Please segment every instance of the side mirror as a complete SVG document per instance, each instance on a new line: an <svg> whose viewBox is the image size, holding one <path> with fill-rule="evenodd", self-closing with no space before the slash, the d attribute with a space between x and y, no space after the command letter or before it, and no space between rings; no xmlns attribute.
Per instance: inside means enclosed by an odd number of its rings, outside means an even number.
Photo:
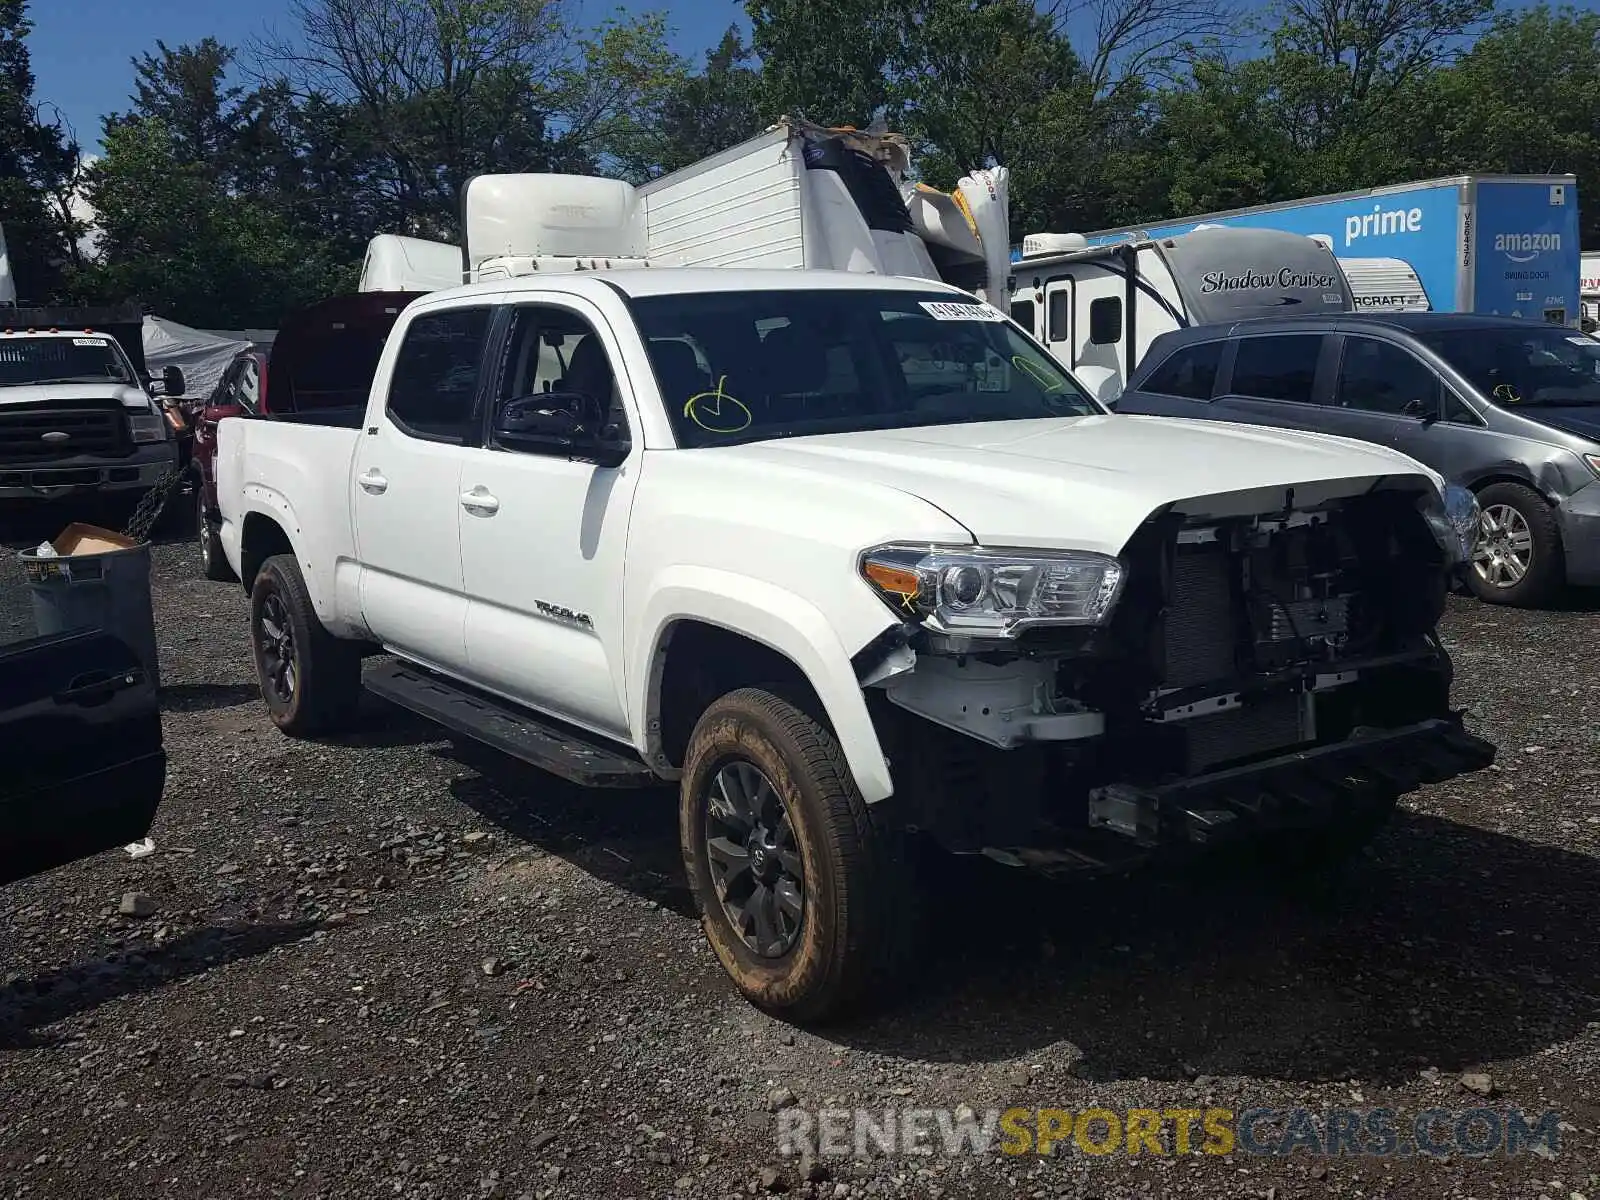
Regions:
<svg viewBox="0 0 1600 1200"><path fill-rule="evenodd" d="M496 443L507 448L564 455L568 457L590 459L603 466L617 466L626 458L630 448L626 441L602 440L601 433L606 414L598 400L584 392L550 391L512 399L501 406L494 421L493 438Z"/></svg>
<svg viewBox="0 0 1600 1200"><path fill-rule="evenodd" d="M162 389L165 396L174 398L183 396L186 387L185 378L181 368L174 365L169 365L162 370Z"/></svg>
<svg viewBox="0 0 1600 1200"><path fill-rule="evenodd" d="M1430 401L1419 399L1414 399L1407 402L1402 409L1402 414L1425 421L1437 419L1439 415L1437 401Z"/></svg>

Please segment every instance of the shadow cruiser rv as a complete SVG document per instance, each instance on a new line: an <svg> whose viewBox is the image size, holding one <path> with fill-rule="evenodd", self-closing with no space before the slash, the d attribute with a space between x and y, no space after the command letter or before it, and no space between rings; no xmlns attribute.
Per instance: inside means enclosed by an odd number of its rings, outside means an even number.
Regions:
<svg viewBox="0 0 1600 1200"><path fill-rule="evenodd" d="M1161 240L1138 235L1091 248L1081 234L1033 234L1024 239L1021 259L1012 263L1011 315L1102 400L1113 399L1157 335L1190 325L1229 322L1250 317L1341 313L1355 308L1350 286L1333 255L1325 246L1305 236L1278 231L1207 227Z"/></svg>

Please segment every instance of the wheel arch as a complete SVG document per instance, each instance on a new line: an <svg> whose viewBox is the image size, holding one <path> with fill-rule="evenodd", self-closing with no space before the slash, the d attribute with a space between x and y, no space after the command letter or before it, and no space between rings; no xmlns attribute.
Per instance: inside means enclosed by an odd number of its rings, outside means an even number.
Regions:
<svg viewBox="0 0 1600 1200"><path fill-rule="evenodd" d="M653 767L668 776L677 775L692 727L711 700L744 686L778 687L790 701L826 726L838 741L864 799L872 803L893 794L890 772L850 657L825 616L805 599L762 580L697 568L674 568L652 592L636 653L629 659L639 667L632 677L630 708L636 718L638 749Z"/></svg>

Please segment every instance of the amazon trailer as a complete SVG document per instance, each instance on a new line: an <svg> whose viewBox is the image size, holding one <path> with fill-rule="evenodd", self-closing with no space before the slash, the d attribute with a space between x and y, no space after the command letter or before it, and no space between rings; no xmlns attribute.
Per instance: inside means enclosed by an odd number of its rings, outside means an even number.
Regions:
<svg viewBox="0 0 1600 1200"><path fill-rule="evenodd" d="M1174 237L1206 225L1291 232L1314 238L1331 248L1349 277L1357 308L1367 311L1430 310L1524 317L1573 326L1580 324L1580 234L1576 177L1569 174L1535 175L1471 174L1317 197L1198 216L1137 231L1150 238ZM1134 230L1113 228L1084 235L1089 246L1127 238Z"/></svg>

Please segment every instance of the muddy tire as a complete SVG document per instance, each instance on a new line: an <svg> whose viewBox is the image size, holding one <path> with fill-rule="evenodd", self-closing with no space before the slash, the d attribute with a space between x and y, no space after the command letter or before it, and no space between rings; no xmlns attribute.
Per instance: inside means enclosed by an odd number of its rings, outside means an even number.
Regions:
<svg viewBox="0 0 1600 1200"><path fill-rule="evenodd" d="M1465 577L1473 593L1484 602L1522 607L1539 607L1553 599L1565 582L1564 550L1555 512L1539 493L1524 485L1513 483L1494 483L1478 492L1484 523Z"/></svg>
<svg viewBox="0 0 1600 1200"><path fill-rule="evenodd" d="M207 581L230 582L236 578L228 563L221 543L218 528L208 515L203 482L196 474L194 481L196 520L196 533L202 572Z"/></svg>
<svg viewBox="0 0 1600 1200"><path fill-rule="evenodd" d="M681 783L680 838L686 871L712 948L742 994L759 1008L810 1025L846 1016L887 995L891 983L904 979L909 948L914 946L918 914L899 840L874 825L834 737L820 722L764 689L743 689L721 697L703 713L691 737Z"/></svg>
<svg viewBox="0 0 1600 1200"><path fill-rule="evenodd" d="M348 725L355 716L361 687L359 646L336 639L319 623L297 562L292 555L276 555L263 562L251 589L251 632L254 657L264 701L274 724L287 735L303 737L332 732Z"/></svg>

